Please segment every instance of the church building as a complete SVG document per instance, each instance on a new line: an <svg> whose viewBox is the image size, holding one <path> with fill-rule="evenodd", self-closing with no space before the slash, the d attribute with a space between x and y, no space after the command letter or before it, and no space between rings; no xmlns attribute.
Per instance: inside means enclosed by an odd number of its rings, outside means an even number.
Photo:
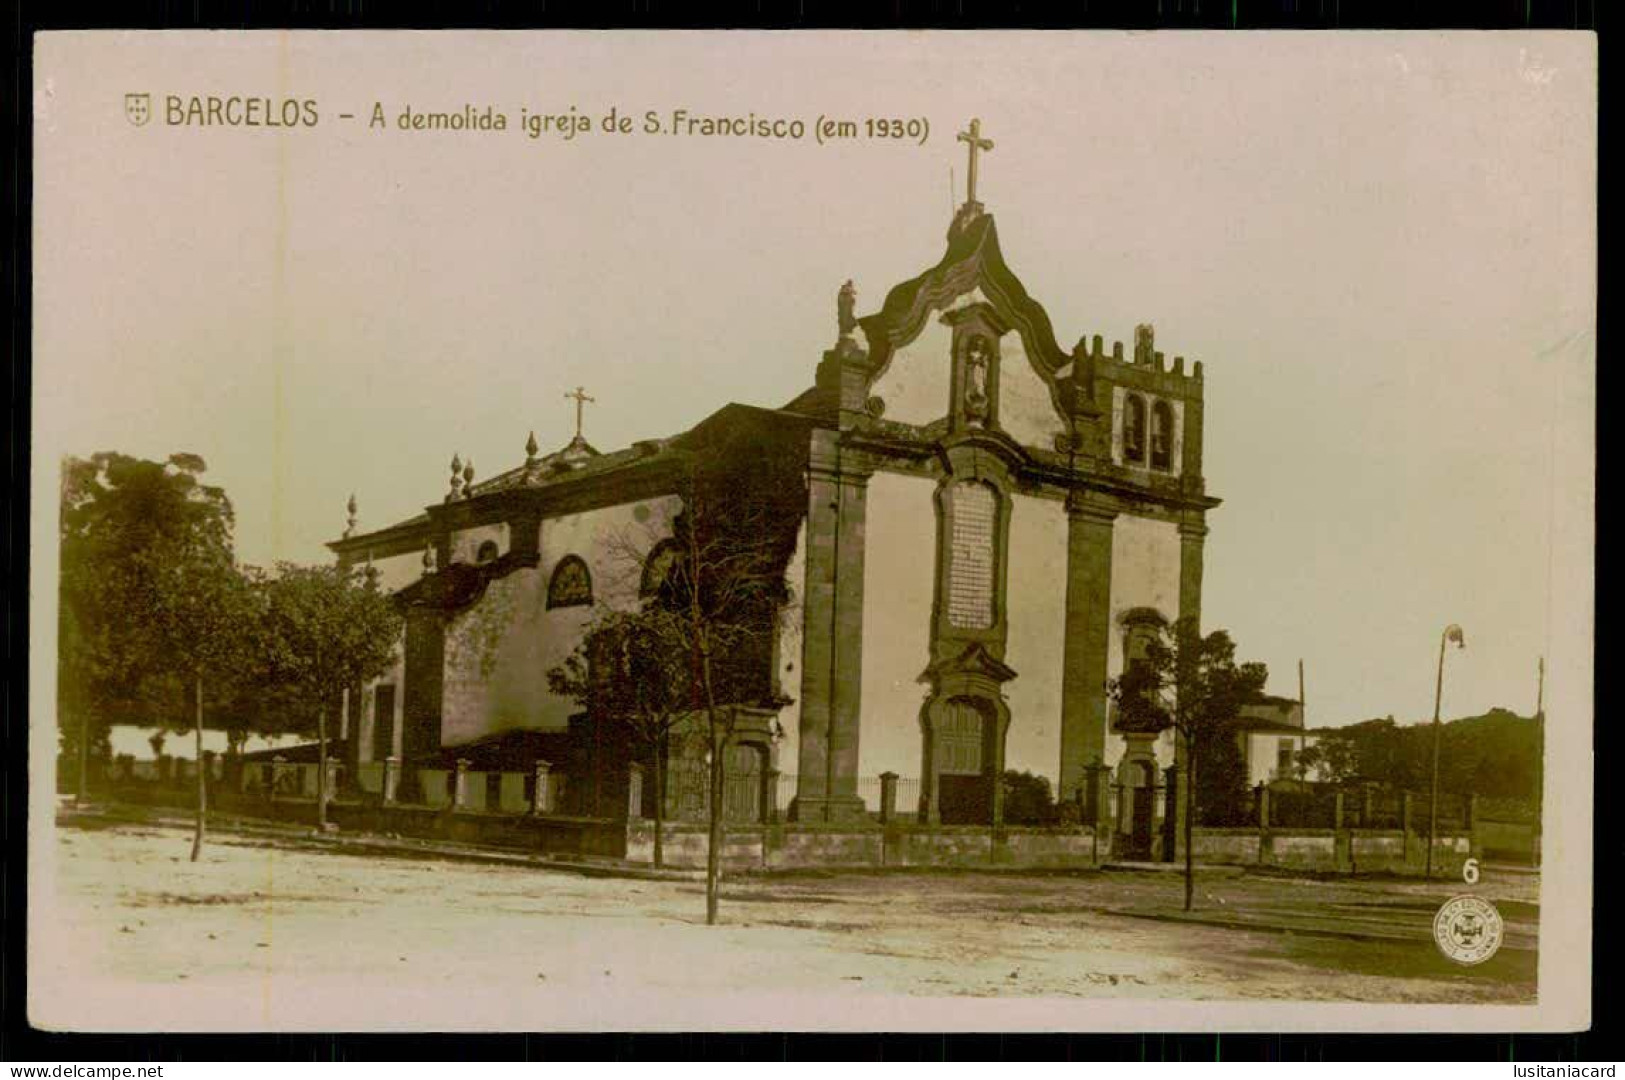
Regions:
<svg viewBox="0 0 1625 1080"><path fill-rule="evenodd" d="M1169 620L1200 613L1206 514L1220 503L1203 486L1203 365L1163 357L1147 324L1136 328L1130 350L1096 336L1062 347L1048 315L1003 260L994 216L975 198L977 154L992 148L971 123L969 196L951 221L942 258L862 315L850 281L838 291L833 344L809 357L807 390L774 409L729 403L693 428L602 453L581 437L579 408L576 438L544 455L532 435L523 463L484 480L455 460L448 491L414 517L375 531L350 531L330 546L343 564L370 563L406 610L405 638L394 671L352 696L349 751L355 764L395 757L411 766L493 740L524 738L565 769L577 790L606 778L575 774L614 767L585 752L580 704L551 690L548 676L576 647L596 611L648 603L681 547L670 542L697 457L727 461L735 494L776 515L769 527L788 587L772 640L740 661L755 673L727 703L737 719L728 753L732 818L776 814L793 822L862 822L877 811L884 773L920 824L993 824L1001 819L1001 776L1010 769L1045 777L1060 800L1080 800L1115 821L1127 847L1167 853L1151 824L1175 817L1172 735L1117 730L1108 688L1154 615ZM671 782L667 805L683 816L684 786Z"/></svg>

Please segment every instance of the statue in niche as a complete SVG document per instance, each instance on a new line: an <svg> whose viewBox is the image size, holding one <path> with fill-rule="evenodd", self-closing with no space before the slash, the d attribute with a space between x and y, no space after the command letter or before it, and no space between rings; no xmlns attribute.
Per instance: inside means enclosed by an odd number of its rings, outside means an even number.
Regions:
<svg viewBox="0 0 1625 1080"><path fill-rule="evenodd" d="M973 420L986 420L989 402L987 390L988 371L991 359L991 351L986 339L978 335L970 338L966 346L964 403L967 417Z"/></svg>
<svg viewBox="0 0 1625 1080"><path fill-rule="evenodd" d="M852 280L847 280L838 292L838 326L840 339L851 340L858 324L855 314L856 290Z"/></svg>

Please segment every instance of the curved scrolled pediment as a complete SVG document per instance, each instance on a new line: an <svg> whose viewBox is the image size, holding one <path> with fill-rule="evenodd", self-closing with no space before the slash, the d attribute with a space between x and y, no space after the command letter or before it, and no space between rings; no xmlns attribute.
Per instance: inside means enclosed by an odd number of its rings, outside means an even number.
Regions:
<svg viewBox="0 0 1625 1080"><path fill-rule="evenodd" d="M1047 312L1029 294L1004 262L992 216L983 214L953 235L943 259L928 271L891 289L879 311L858 320L869 342L869 354L876 373L882 371L895 350L916 338L933 312L945 310L961 296L979 288L1008 324L1020 333L1032 359L1051 377L1073 360L1058 344Z"/></svg>
<svg viewBox="0 0 1625 1080"><path fill-rule="evenodd" d="M1073 357L1058 345L1049 316L1004 263L992 215L980 214L951 232L947 252L938 264L918 277L892 288L879 311L858 320L868 343L870 387L879 385L900 352L920 350L918 342L932 324L933 314L957 310L973 295L988 312L990 325L999 337L1013 331L1019 338L1022 347L1010 350L1009 363L1025 370L1009 370L1009 376L1027 380L1040 401L1047 395L1051 419L1043 422L1040 435L1023 434L1025 440L1047 447L1065 433L1073 415L1091 406L1092 381L1087 370L1077 370ZM889 380L910 388L920 377L898 372ZM923 423L924 417L908 416L911 423ZM895 395L899 388L887 386ZM1086 353L1081 362L1090 363Z"/></svg>

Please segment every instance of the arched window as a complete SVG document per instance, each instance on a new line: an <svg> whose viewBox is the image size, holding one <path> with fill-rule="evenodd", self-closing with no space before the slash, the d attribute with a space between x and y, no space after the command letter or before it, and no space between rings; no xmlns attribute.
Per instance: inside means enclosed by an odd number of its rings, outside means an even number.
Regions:
<svg viewBox="0 0 1625 1080"><path fill-rule="evenodd" d="M498 558L499 548L495 541L488 540L479 545L476 557L476 563L481 564L489 563Z"/></svg>
<svg viewBox="0 0 1625 1080"><path fill-rule="evenodd" d="M997 497L993 488L984 482L956 482L949 490L948 509L950 513L948 611L949 625L965 629L986 629L993 625L995 592L997 516Z"/></svg>
<svg viewBox="0 0 1625 1080"><path fill-rule="evenodd" d="M1167 401L1157 400L1153 406L1151 417L1151 432L1150 461L1152 468L1165 471L1170 470L1172 464L1174 419L1173 409Z"/></svg>
<svg viewBox="0 0 1625 1080"><path fill-rule="evenodd" d="M679 546L674 539L666 539L657 544L645 561L640 584L640 596L645 598L657 595L670 577L680 556Z"/></svg>
<svg viewBox="0 0 1625 1080"><path fill-rule="evenodd" d="M1146 410L1144 401L1139 395L1130 394L1125 397L1123 420L1123 456L1126 461L1142 463L1145 459Z"/></svg>
<svg viewBox="0 0 1625 1080"><path fill-rule="evenodd" d="M590 573L584 561L575 555L568 555L557 564L548 587L547 609L591 604L593 599Z"/></svg>

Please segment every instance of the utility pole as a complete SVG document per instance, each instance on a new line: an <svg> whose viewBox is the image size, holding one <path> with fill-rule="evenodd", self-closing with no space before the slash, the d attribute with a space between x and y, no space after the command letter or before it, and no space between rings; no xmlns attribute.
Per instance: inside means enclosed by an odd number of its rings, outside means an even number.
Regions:
<svg viewBox="0 0 1625 1080"><path fill-rule="evenodd" d="M1431 880L1437 823L1441 729L1440 715L1442 698L1442 678L1446 645L1453 640L1460 647L1465 648L1464 635L1461 627L1455 624L1449 624L1441 636L1437 674L1435 709L1433 723L1432 772L1426 859L1425 878Z"/></svg>
<svg viewBox="0 0 1625 1080"><path fill-rule="evenodd" d="M1303 727L1307 729L1306 703L1304 685L1304 663L1301 657L1298 661L1298 673L1300 717Z"/></svg>

